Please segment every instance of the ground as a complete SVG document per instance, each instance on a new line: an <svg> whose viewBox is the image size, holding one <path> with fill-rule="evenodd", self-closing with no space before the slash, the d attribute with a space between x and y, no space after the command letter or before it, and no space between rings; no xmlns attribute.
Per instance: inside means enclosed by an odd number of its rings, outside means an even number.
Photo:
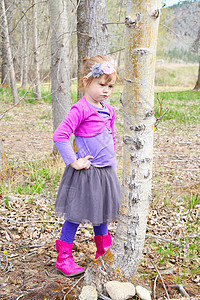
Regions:
<svg viewBox="0 0 200 300"><path fill-rule="evenodd" d="M0 197L0 251L1 260L0 271L1 276L0 281L1 288L0 299L12 300L17 299L78 299L85 278L68 279L61 275L56 274L55 265L56 257L55 240L59 238L61 228L63 221L54 215L54 204L57 186L54 192L43 192L42 187L40 193L24 194L21 189L25 186L30 188L30 171L26 170L24 166L29 162L35 161L49 164L49 168L56 164L61 171L64 167L62 161L51 156L53 144L52 139L52 128L51 105L45 102L41 102L36 105L25 103L9 112L1 122L0 132L6 156L7 165L3 180L5 184ZM165 121L160 123L155 131L153 178L153 200L150 206L144 254L135 277L135 284L139 284L151 290L153 298L162 299L167 297L162 283L163 279L170 298L178 299L184 296L180 291L170 286L176 284L185 284L185 290L192 298L200 299L199 246L198 234L200 229L199 224L199 203L197 197L199 190L199 141L200 133L197 125L183 125ZM92 227L84 224L79 227L74 246L74 257L76 262L85 267L94 259L96 250L94 245ZM122 138L121 131L117 128L117 148L118 164L117 173L120 180L122 175ZM116 223L109 226L111 232L114 238ZM18 193L11 188L18 183ZM1 111L7 108L8 104L4 103ZM32 191L35 185L31 183Z"/></svg>

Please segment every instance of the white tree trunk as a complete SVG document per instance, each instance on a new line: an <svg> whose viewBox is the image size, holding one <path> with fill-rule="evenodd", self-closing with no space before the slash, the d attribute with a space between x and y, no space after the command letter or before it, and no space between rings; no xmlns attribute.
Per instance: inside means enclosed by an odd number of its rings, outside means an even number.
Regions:
<svg viewBox="0 0 200 300"><path fill-rule="evenodd" d="M108 22L108 0L78 0L77 3L79 4L77 12L77 26L78 48L78 81L80 81L80 70L83 58L87 56L104 55L108 53L108 31L106 25L102 25ZM79 99L82 95L78 90L78 97Z"/></svg>
<svg viewBox="0 0 200 300"><path fill-rule="evenodd" d="M0 138L0 176L3 171L4 167L4 155L2 143Z"/></svg>
<svg viewBox="0 0 200 300"><path fill-rule="evenodd" d="M197 81L193 90L198 91L200 91L200 60L199 63L198 74Z"/></svg>
<svg viewBox="0 0 200 300"><path fill-rule="evenodd" d="M120 278L118 279L132 281L142 254L145 237L149 203L151 199L152 164L153 154L154 110L154 88L155 66L157 38L160 10L161 5L160 0L133 0L127 2L126 27L125 81L123 98L124 118L124 137L123 172L122 195L122 201L119 214L119 219L115 238L110 248L100 260L93 262L86 272L85 276L87 284L92 283L96 285L99 290L103 290L103 282L109 279Z"/></svg>
<svg viewBox="0 0 200 300"><path fill-rule="evenodd" d="M38 43L38 36L37 29L38 31L37 20L37 4L35 0L32 0L32 4L33 6L32 10L33 14L32 22L33 32L33 46L34 64L34 71L35 93L35 97L38 101L39 100L43 97L41 97L40 76L39 62Z"/></svg>
<svg viewBox="0 0 200 300"><path fill-rule="evenodd" d="M21 63L22 63L21 70L21 87L24 89L26 89L27 81L28 63L27 58L28 58L27 49L27 28L26 19L27 18L23 17L21 22L22 36L21 41L22 39L22 46ZM21 8L23 14L25 6L24 4L24 0L20 0Z"/></svg>
<svg viewBox="0 0 200 300"><path fill-rule="evenodd" d="M2 52L2 57L1 74L2 74L1 79L1 83L3 87L10 87L10 75L8 63L7 56L7 47L6 43L5 34L4 30L2 30L2 48L1 46Z"/></svg>
<svg viewBox="0 0 200 300"><path fill-rule="evenodd" d="M66 1L60 0L49 0L50 23L51 33L51 83L52 99L53 121L53 129L55 130L64 118L69 111L71 106L70 74L69 46L68 20L67 13L67 5ZM57 150L55 146L53 152L56 154Z"/></svg>
<svg viewBox="0 0 200 300"><path fill-rule="evenodd" d="M5 43L5 47L7 50L7 59L9 68L10 78L11 91L12 93L14 103L17 103L18 101L18 96L16 84L15 73L14 69L13 62L10 45L9 34L7 18L6 13L4 0L2 0L0 1L2 12L2 18L4 31Z"/></svg>

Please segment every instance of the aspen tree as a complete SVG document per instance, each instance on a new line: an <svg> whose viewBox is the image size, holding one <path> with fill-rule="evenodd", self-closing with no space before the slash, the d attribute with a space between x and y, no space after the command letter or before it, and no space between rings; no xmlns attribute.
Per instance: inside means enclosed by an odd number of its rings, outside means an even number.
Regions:
<svg viewBox="0 0 200 300"><path fill-rule="evenodd" d="M200 91L200 27L198 30L197 37L193 43L192 47L192 51L197 53L199 57L199 64L198 73L197 80L195 86L193 90L198 91Z"/></svg>
<svg viewBox="0 0 200 300"><path fill-rule="evenodd" d="M43 97L41 96L40 77L39 63L38 42L38 35L37 30L38 32L37 19L37 5L35 0L32 0L32 10L33 16L32 20L33 38L33 47L34 65L34 69L35 93L35 97L38 101L39 100Z"/></svg>
<svg viewBox="0 0 200 300"><path fill-rule="evenodd" d="M49 3L50 25L51 33L51 89L52 99L53 121L53 128L55 132L55 130L65 117L69 111L71 106L70 74L69 46L68 18L67 13L67 2L62 0L50 0ZM54 146L53 152L57 154L57 149L55 145Z"/></svg>
<svg viewBox="0 0 200 300"><path fill-rule="evenodd" d="M22 55L21 60L22 64L21 69L21 83L22 89L25 89L27 84L28 66L28 58L27 49L28 51L27 42L27 24L26 19L24 16L22 19L21 28L21 32L22 50ZM25 3L24 5L24 0L20 0L20 2L22 13L24 13Z"/></svg>
<svg viewBox="0 0 200 300"><path fill-rule="evenodd" d="M86 271L85 278L87 284L94 284L100 292L104 289L104 285L105 281L116 279L123 281L134 281L134 275L141 257L144 244L149 204L151 200L151 188L153 149L154 115L154 85L156 53L157 37L161 5L160 0L133 0L127 2L127 10L125 22L126 28L125 63L125 71L123 101L124 117L123 164L122 200L120 208L119 217L115 238L109 250L101 257L93 262Z"/></svg>
<svg viewBox="0 0 200 300"><path fill-rule="evenodd" d="M87 56L91 57L99 54L104 55L108 53L108 33L107 26L103 24L108 23L108 0L78 0L77 19L77 27L78 49L78 82L80 79L80 70L83 58ZM82 95L78 90L78 100Z"/></svg>
<svg viewBox="0 0 200 300"><path fill-rule="evenodd" d="M4 0L1 0L0 2L2 14L3 27L4 33L4 42L5 47L7 50L7 59L9 70L10 76L10 83L13 100L14 104L18 102L18 96L16 84L15 72L13 64L12 54L11 51L9 35L8 24L6 13L5 4Z"/></svg>

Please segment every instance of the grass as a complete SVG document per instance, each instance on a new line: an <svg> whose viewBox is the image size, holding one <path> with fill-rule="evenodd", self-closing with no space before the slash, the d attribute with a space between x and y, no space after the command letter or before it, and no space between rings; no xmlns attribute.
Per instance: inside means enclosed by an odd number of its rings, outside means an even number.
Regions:
<svg viewBox="0 0 200 300"><path fill-rule="evenodd" d="M173 281L182 283L184 278L195 277L199 272L199 265L200 243L198 238L200 218L198 214L200 203L198 192L182 190L179 197L173 194L173 181L175 181L177 174L175 168L171 173L171 177L169 181L169 174L164 174L163 169L157 169L154 178L154 182L160 186L159 190L155 189L155 184L153 188L154 199L151 205L151 210L155 209L164 215L174 212L179 216L177 226L180 230L175 241L183 247L178 247L167 242L150 238L146 241L145 245L154 255L154 262L156 262L160 269L167 269L175 266L179 266L179 276L173 277ZM4 199L4 205L11 210L9 203L9 194L16 194L27 195L33 204L32 197L36 195L51 195L51 198L55 198L64 168L64 164L60 158L49 157L41 160L35 160L24 163L17 164L13 161L10 162L8 177L0 183L0 193ZM168 110L161 121L167 129L169 122L173 121L176 126L184 125L191 126L198 126L200 93L188 89L184 91L166 92L160 92L155 95L155 116L159 118L168 107ZM121 84L117 83L111 96L111 103L116 109L116 127L119 134L123 133L123 116L122 105L119 104L120 94L124 88ZM31 91L25 98L20 107L15 109L23 109L23 105L29 106L31 112L37 111L36 126L47 130L43 121L51 119L52 115L46 112L41 114L36 110L38 102L34 99L34 95ZM161 83L167 81L168 84L180 84L183 69L173 70L173 68L163 71L161 66L159 73ZM12 101L10 90L4 89L0 89L0 103L9 106ZM50 105L51 101L49 91L46 87L42 89L43 101ZM77 85L73 82L71 87L72 95L72 103L77 102ZM8 114L4 117L5 122L11 122L13 117ZM24 129L35 131L32 125L26 124ZM194 67L188 67L188 75L194 73ZM142 266L145 260L141 260L140 271L146 273ZM22 97L26 91L19 90L19 96ZM116 171L121 179L121 169ZM120 156L118 162L122 166L122 159ZM146 276L151 276L148 271ZM194 81L189 83L193 85Z"/></svg>
<svg viewBox="0 0 200 300"><path fill-rule="evenodd" d="M172 63L170 64L166 64L156 65L156 75L155 82L156 86L179 86L186 87L186 86L190 87L195 85L195 82L197 78L198 70L198 64L194 65L183 65L185 66L180 65L176 65Z"/></svg>
<svg viewBox="0 0 200 300"><path fill-rule="evenodd" d="M195 123L195 125L198 121L200 113L199 103L200 99L200 93L196 91L188 90L189 91L167 92L160 92L155 95L155 116L158 117L168 108L168 112L164 115L163 120L174 120L175 122L188 124ZM159 103L159 102L162 103L162 110L160 114L160 109L161 107Z"/></svg>
<svg viewBox="0 0 200 300"><path fill-rule="evenodd" d="M62 160L58 157L51 157L44 160L31 161L24 164L16 165L12 164L13 174L8 178L7 182L3 181L0 184L0 194L6 195L6 198L10 193L28 195L33 195L40 194L45 196L48 194L55 198L58 185L62 175L64 167ZM6 202L8 205L8 200Z"/></svg>

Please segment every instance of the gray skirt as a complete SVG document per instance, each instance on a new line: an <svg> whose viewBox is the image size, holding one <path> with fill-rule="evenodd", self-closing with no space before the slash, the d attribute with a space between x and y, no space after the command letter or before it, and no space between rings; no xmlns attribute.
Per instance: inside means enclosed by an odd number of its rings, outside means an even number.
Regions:
<svg viewBox="0 0 200 300"><path fill-rule="evenodd" d="M58 192L58 193L55 205L55 209L56 215L74 223L79 224L83 222L90 222L95 226L105 223L117 220L121 196L120 184L115 171L112 166L98 168L92 166L88 169L76 170L69 165L65 169Z"/></svg>

